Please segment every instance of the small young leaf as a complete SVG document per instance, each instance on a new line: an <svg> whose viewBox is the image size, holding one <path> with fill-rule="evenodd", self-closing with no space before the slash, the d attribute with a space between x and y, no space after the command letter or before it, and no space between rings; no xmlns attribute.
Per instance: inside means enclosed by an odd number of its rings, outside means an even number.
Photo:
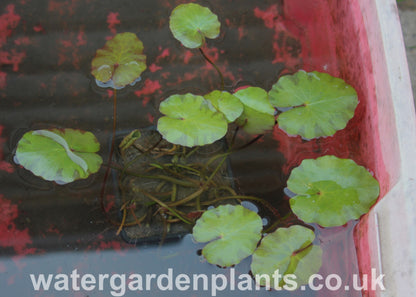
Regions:
<svg viewBox="0 0 416 297"><path fill-rule="evenodd" d="M205 38L209 38L212 39L217 38L220 32L220 23L217 16L214 14L207 8L194 3L180 4L172 11L169 24L171 31L175 38L181 42L185 47L193 49L201 47L205 42Z"/></svg>
<svg viewBox="0 0 416 297"><path fill-rule="evenodd" d="M59 129L52 129L50 130L39 130L26 132L18 143L15 156L15 161L22 166L36 175L50 181L54 181L60 184L72 183L74 180L87 178L91 174L97 172L102 163L101 157L95 153L99 151L100 144L92 133L79 130L69 129L57 130Z"/></svg>
<svg viewBox="0 0 416 297"><path fill-rule="evenodd" d="M261 238L262 222L261 218L254 212L245 208L240 205L223 205L206 211L197 222L193 229L193 236L197 242L210 242L203 248L202 253L209 263L225 267L231 266L237 264L242 260L252 254L256 247L258 242Z"/></svg>
<svg viewBox="0 0 416 297"><path fill-rule="evenodd" d="M134 33L125 32L117 34L110 40L106 42L104 48L97 50L96 55L92 61L92 74L99 82L108 83L107 85L116 89L119 89L135 82L146 68L146 57L143 53L143 44Z"/></svg>
<svg viewBox="0 0 416 297"><path fill-rule="evenodd" d="M289 190L298 195L290 199L290 205L293 212L303 221L309 223L316 223L324 227L340 226L346 223L350 220L357 219L363 214L368 212L370 208L376 201L379 194L379 184L365 168L356 164L353 160L345 159L340 159L334 156L325 156L315 159L310 159L304 160L299 167L293 169L287 183Z"/></svg>
<svg viewBox="0 0 416 297"><path fill-rule="evenodd" d="M190 147L203 145L212 143L221 138L226 134L228 128L228 124L223 114L212 110L209 102L202 97L189 93L184 95L173 95L164 100L160 105L160 112L166 115L158 120L157 129L167 141L172 143Z"/></svg>
<svg viewBox="0 0 416 297"><path fill-rule="evenodd" d="M124 151L132 145L133 145L135 141L141 137L141 135L140 131L136 129L131 132L126 136L123 139L119 145L120 151L122 152Z"/></svg>
<svg viewBox="0 0 416 297"><path fill-rule="evenodd" d="M357 94L355 90L341 79L333 77L327 73L299 71L292 75L286 75L280 78L273 86L269 94L271 102L276 108L292 108L278 115L278 121L279 127L291 135L300 135L305 138L310 139L323 136L331 136L337 131L345 128L348 121L353 117L355 109L358 103Z"/></svg>
<svg viewBox="0 0 416 297"><path fill-rule="evenodd" d="M308 283L310 276L318 272L322 264L322 251L320 247L312 244L315 235L313 231L303 226L295 225L288 228L280 228L263 238L260 245L254 253L251 266L251 270L254 276L258 276L258 283L263 286L268 285L272 288L280 289L285 283L283 279L284 275L293 274L296 276L296 282L298 286ZM281 275L281 279L275 279L273 276L276 270ZM275 284L275 280L280 282ZM269 284L266 283L269 279Z"/></svg>
<svg viewBox="0 0 416 297"><path fill-rule="evenodd" d="M259 134L263 133L268 130L272 129L275 123L274 115L275 111L273 107L269 101L268 95L266 91L258 87L249 87L238 91L233 95L240 99L244 106L244 110L241 116L237 120L237 124L243 127L246 132L252 134Z"/></svg>
<svg viewBox="0 0 416 297"><path fill-rule="evenodd" d="M242 114L243 110L243 105L238 98L228 92L215 90L208 94L203 97L210 102L216 110L224 114L228 122L230 123L234 121Z"/></svg>

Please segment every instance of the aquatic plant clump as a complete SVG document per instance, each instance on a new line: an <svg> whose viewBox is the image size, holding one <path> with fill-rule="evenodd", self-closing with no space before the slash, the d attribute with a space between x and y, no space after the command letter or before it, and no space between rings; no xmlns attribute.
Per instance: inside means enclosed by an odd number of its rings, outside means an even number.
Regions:
<svg viewBox="0 0 416 297"><path fill-rule="evenodd" d="M277 210L263 198L240 195L234 187L233 179L227 158L233 153L256 143L266 132L279 128L290 135L302 137L305 142L313 138L328 137L345 128L354 115L358 102L357 91L343 80L326 73L301 71L280 77L269 91L256 86L247 86L234 90L225 91L224 77L220 69L202 50L207 38L211 39L219 37L221 24L217 16L209 8L193 3L177 5L170 15L169 26L173 36L185 47L199 50L205 60L214 67L221 79L220 90L205 91L205 94L172 94L159 104L160 115L156 129L138 129L126 134L120 142L116 163L112 157L115 146L117 90L137 83L146 67L146 57L143 53L143 44L135 34L129 32L117 34L98 50L91 63L91 72L99 86L114 89L113 134L108 164L101 190L101 207L109 222L118 227L117 234L128 227L138 227L129 233L136 240L157 237L162 240L168 235L192 231L195 242L206 243L201 254L209 263L223 267L236 265L252 255L251 269L253 274L269 276L269 284L265 279L255 280L260 286L285 286L285 278L275 285L272 276L277 268L285 275L296 274L298 284L306 284L310 275L318 272L322 263L322 249L316 242L314 230L300 225L315 224L325 227L340 226L365 214L376 201L380 191L378 181L363 167L351 160L328 156L305 160L291 172L286 186L294 195L289 202L295 225L282 218ZM97 154L100 146L93 133L72 129L46 129L26 132L16 146L15 162L46 180L64 184L86 178L100 169L103 159ZM111 168L116 171L120 190L118 210L122 214L115 220L109 218L104 202L105 186ZM275 217L270 224L263 223L260 215L239 205L242 200L253 200L267 207ZM252 135L253 139L242 146L237 146L241 132Z"/></svg>

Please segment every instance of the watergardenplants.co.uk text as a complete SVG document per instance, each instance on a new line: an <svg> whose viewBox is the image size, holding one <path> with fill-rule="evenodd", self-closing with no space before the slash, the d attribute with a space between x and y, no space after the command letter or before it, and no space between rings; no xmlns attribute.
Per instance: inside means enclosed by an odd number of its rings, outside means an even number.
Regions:
<svg viewBox="0 0 416 297"><path fill-rule="evenodd" d="M295 274L282 274L277 270L271 275L258 275L242 274L236 275L234 268L230 269L229 273L225 274L175 274L173 269L169 268L165 274L98 274L94 275L89 273L81 274L75 268L71 273L47 274L30 274L30 280L35 291L105 291L116 297L124 296L129 291L150 291L154 290L167 291L210 291L211 296L216 296L220 292L228 290L232 291L277 290L293 291L299 289L303 291L307 289L315 291L326 289L332 291L344 290L351 291L385 290L383 283L384 274L377 275L376 269L372 269L371 275L352 275L352 285L344 284L342 278L336 274L331 274L324 276L317 274L310 275L308 285L299 285ZM265 286L258 286L259 282Z"/></svg>

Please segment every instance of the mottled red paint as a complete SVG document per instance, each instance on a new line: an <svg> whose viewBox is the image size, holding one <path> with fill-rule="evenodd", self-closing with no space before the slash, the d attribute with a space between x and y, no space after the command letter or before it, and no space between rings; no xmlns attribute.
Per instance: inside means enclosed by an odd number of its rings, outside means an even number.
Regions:
<svg viewBox="0 0 416 297"><path fill-rule="evenodd" d="M76 7L79 0L63 1L61 1L49 0L48 7L48 11L60 14L62 16L67 15L72 16L75 12Z"/></svg>
<svg viewBox="0 0 416 297"><path fill-rule="evenodd" d="M18 25L20 20L20 16L15 13L15 7L12 3L5 8L6 12L0 16L0 89L6 88L7 84L7 73L1 70L2 65L13 65L13 71L18 71L19 65L22 61L26 55L24 52L13 49L5 51L1 49L7 43L7 38L11 36L13 31ZM18 45L23 42L24 42L25 38L15 40L15 44Z"/></svg>
<svg viewBox="0 0 416 297"><path fill-rule="evenodd" d="M66 48L69 48L73 46L72 41L70 40L61 40L61 44Z"/></svg>
<svg viewBox="0 0 416 297"><path fill-rule="evenodd" d="M161 77L164 79L166 79L170 77L171 73L169 72L163 72L162 74L161 72Z"/></svg>
<svg viewBox="0 0 416 297"><path fill-rule="evenodd" d="M188 64L190 60L194 55L194 53L192 51L188 50L186 52L185 50L184 57L184 63L187 64Z"/></svg>
<svg viewBox="0 0 416 297"><path fill-rule="evenodd" d="M6 141L7 140L3 137L2 136L4 127L1 124L0 126L0 170L8 173L12 173L14 171L14 167L9 163L4 160L3 153L3 146Z"/></svg>
<svg viewBox="0 0 416 297"><path fill-rule="evenodd" d="M33 29L34 31L38 33L40 32L44 32L45 31L42 25L40 24L36 25L33 27Z"/></svg>
<svg viewBox="0 0 416 297"><path fill-rule="evenodd" d="M267 10L262 10L256 7L254 10L254 15L263 20L266 28L273 29L274 33L273 40L273 49L275 56L272 62L273 64L280 63L284 63L286 67L285 73L295 71L302 66L302 61L300 54L294 54L293 50L294 50L290 42L293 40L299 40L300 36L298 36L299 30L289 21L279 14L278 4L270 6Z"/></svg>
<svg viewBox="0 0 416 297"><path fill-rule="evenodd" d="M82 30L84 29L80 30L77 36L77 41L76 46L80 46L85 45L87 44L87 40L86 39L84 30Z"/></svg>
<svg viewBox="0 0 416 297"><path fill-rule="evenodd" d="M6 81L7 75L7 73L0 71L0 89L4 89L5 88L7 84L7 79Z"/></svg>
<svg viewBox="0 0 416 297"><path fill-rule="evenodd" d="M55 225L51 224L47 230L47 233L50 233L60 235L60 237L62 237L62 233L59 230Z"/></svg>
<svg viewBox="0 0 416 297"><path fill-rule="evenodd" d="M158 91L158 93L161 93L161 86L159 81L154 81L149 79L145 79L144 85L141 89L134 92L136 96L141 97L143 106L146 106L149 101L152 98L148 95L151 95Z"/></svg>
<svg viewBox="0 0 416 297"><path fill-rule="evenodd" d="M267 28L274 29L277 22L279 18L279 13L277 4L273 5L271 5L268 9L264 11L260 9L257 6L254 10L254 14L256 17L261 18L264 22L264 23Z"/></svg>
<svg viewBox="0 0 416 297"><path fill-rule="evenodd" d="M12 49L10 53L5 51L0 51L0 64L7 65L12 65L13 72L17 72L19 69L19 65L23 60L26 56L26 52L18 52L14 49Z"/></svg>
<svg viewBox="0 0 416 297"><path fill-rule="evenodd" d="M201 74L197 72L192 72L194 73L185 73L183 77L184 82L185 81L189 81L199 76Z"/></svg>
<svg viewBox="0 0 416 297"><path fill-rule="evenodd" d="M209 47L206 45L205 44L202 48L202 49L207 57L213 62L215 63L218 60L219 56L219 51L217 47ZM212 67L212 65L207 62L207 67Z"/></svg>
<svg viewBox="0 0 416 297"><path fill-rule="evenodd" d="M24 37L20 37L15 39L14 42L14 44L19 46L22 45L28 45L32 43L31 39L25 36Z"/></svg>
<svg viewBox="0 0 416 297"><path fill-rule="evenodd" d="M29 254L35 251L26 247L33 242L32 241L29 235L27 228L21 230L16 227L14 221L18 216L18 208L16 204L12 204L10 200L4 198L2 194L0 194L0 247L12 247L17 254Z"/></svg>
<svg viewBox="0 0 416 297"><path fill-rule="evenodd" d="M97 251L109 249L117 251L119 253L123 254L122 251L122 246L120 242L118 241L112 241L108 242L100 242L99 249Z"/></svg>
<svg viewBox="0 0 416 297"><path fill-rule="evenodd" d="M162 69L163 68L159 66L153 63L154 64L152 64L148 67L149 71L153 73L154 72L158 71Z"/></svg>
<svg viewBox="0 0 416 297"><path fill-rule="evenodd" d="M243 26L240 26L238 29L238 37L240 41L244 36L245 34L245 30Z"/></svg>
<svg viewBox="0 0 416 297"><path fill-rule="evenodd" d="M155 118L151 113L147 113L147 117L150 123L153 123Z"/></svg>
<svg viewBox="0 0 416 297"><path fill-rule="evenodd" d="M157 64L160 60L170 56L170 49L168 48L162 50L161 46L160 48L159 46L159 51L161 51L161 52L156 58L156 62Z"/></svg>
<svg viewBox="0 0 416 297"><path fill-rule="evenodd" d="M116 34L117 33L116 26L120 24L120 20L118 19L119 15L119 13L117 12L109 12L109 14L107 16L107 20L108 28L112 34Z"/></svg>
<svg viewBox="0 0 416 297"><path fill-rule="evenodd" d="M62 65L67 62L70 62L75 69L79 69L81 65L80 64L81 57L79 55L79 47L84 46L87 44L85 33L83 27L81 27L76 35L74 32L69 33L65 33L65 39L61 39L57 41L58 43L58 65Z"/></svg>
<svg viewBox="0 0 416 297"><path fill-rule="evenodd" d="M20 20L20 16L16 14L15 13L15 5L11 4L9 4L6 8L5 10L6 12L0 16L0 47L4 44L6 43L8 37L12 34L12 30L17 27L18 24Z"/></svg>

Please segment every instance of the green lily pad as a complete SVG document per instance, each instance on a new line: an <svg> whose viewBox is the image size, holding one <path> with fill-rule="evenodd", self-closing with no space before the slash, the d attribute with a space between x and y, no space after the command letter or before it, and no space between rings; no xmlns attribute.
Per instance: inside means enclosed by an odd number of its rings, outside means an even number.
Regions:
<svg viewBox="0 0 416 297"><path fill-rule="evenodd" d="M15 156L15 161L34 174L48 181L54 181L60 184L64 184L72 182L78 179L85 179L91 174L98 171L102 163L102 158L95 153L99 151L100 145L95 137L92 133L79 130L69 129L51 129L49 130L36 130L25 133L18 143Z"/></svg>
<svg viewBox="0 0 416 297"><path fill-rule="evenodd" d="M299 135L305 138L310 139L325 136L331 136L337 131L345 128L349 120L353 117L355 109L358 103L357 94L353 87L347 84L341 79L333 77L329 74L317 72L316 71L308 73L304 71L300 71L292 75L287 75L280 78L276 84L274 84L269 94L271 102L276 108L292 108L279 115L277 120L280 128L292 135Z"/></svg>
<svg viewBox="0 0 416 297"><path fill-rule="evenodd" d="M279 288L283 287L285 283L284 279L286 275L292 274L296 276L296 282L298 286L308 283L310 276L318 272L322 264L322 251L320 247L311 243L314 241L315 235L313 231L303 226L295 225L288 228L280 228L263 238L260 245L254 253L251 266L251 270L254 276L258 276L258 283L263 286L270 285L271 288ZM281 275L280 279L272 277L276 271ZM267 283L267 278L261 275L267 275L271 283Z"/></svg>
<svg viewBox="0 0 416 297"><path fill-rule="evenodd" d="M244 106L244 110L241 116L236 121L238 125L242 126L244 130L248 133L253 134L261 134L268 130L272 129L275 123L274 115L275 111L269 100L267 92L265 90L258 87L249 87L238 91L233 95L240 99Z"/></svg>
<svg viewBox="0 0 416 297"><path fill-rule="evenodd" d="M340 159L334 156L326 156L315 159L308 159L303 161L299 167L293 169L287 183L288 188L297 195L290 199L290 205L293 212L303 221L309 223L316 223L324 227L328 227L344 225L350 220L357 219L362 215L368 212L370 208L376 201L379 194L379 185L376 179L363 167L356 164L353 160L345 159Z"/></svg>
<svg viewBox="0 0 416 297"><path fill-rule="evenodd" d="M197 222L193 229L193 235L195 240L202 243L209 242L203 249L202 253L209 263L225 267L231 266L237 264L245 258L251 255L255 249L261 237L262 221L260 217L254 212L245 208L240 205L223 205L206 211Z"/></svg>
<svg viewBox="0 0 416 297"><path fill-rule="evenodd" d="M183 95L176 94L169 97L160 103L160 112L166 115L158 120L157 129L168 142L189 147L200 146L212 143L221 138L226 134L228 128L228 124L223 114L212 110L210 103L201 96L188 93Z"/></svg>
<svg viewBox="0 0 416 297"><path fill-rule="evenodd" d="M204 96L204 98L210 102L216 110L224 114L228 122L230 123L236 120L242 113L244 108L243 105L238 98L227 92L216 90Z"/></svg>
<svg viewBox="0 0 416 297"><path fill-rule="evenodd" d="M122 88L129 84L134 84L139 79L141 74L146 68L146 57L143 53L143 44L134 33L125 32L117 34L110 40L108 40L103 48L97 50L96 55L92 61L92 72L91 72L98 82L105 83L107 84L103 86L108 86L117 89Z"/></svg>
<svg viewBox="0 0 416 297"><path fill-rule="evenodd" d="M220 32L220 23L217 16L208 8L199 5L194 3L189 3L187 4L182 4L177 6L171 13L169 26L171 31L175 38L181 42L185 47L193 49L201 47L205 42L205 38L213 39L218 37Z"/></svg>

